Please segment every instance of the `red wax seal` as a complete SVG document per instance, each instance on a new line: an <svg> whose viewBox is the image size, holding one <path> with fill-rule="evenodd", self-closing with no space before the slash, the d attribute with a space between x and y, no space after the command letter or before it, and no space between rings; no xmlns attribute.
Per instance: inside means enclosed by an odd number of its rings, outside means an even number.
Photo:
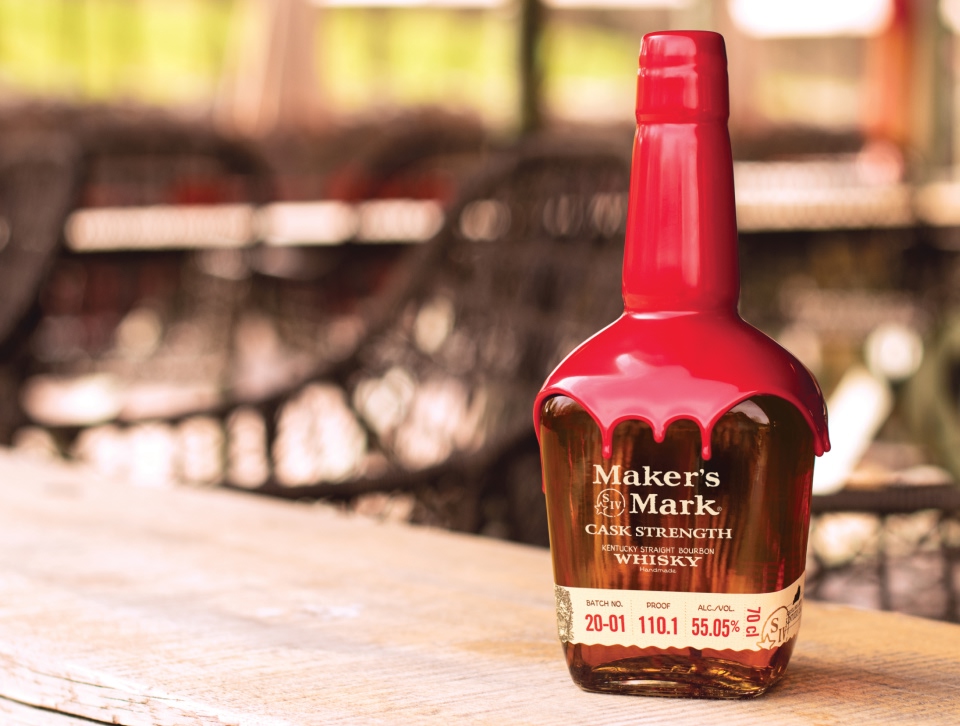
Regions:
<svg viewBox="0 0 960 726"><path fill-rule="evenodd" d="M729 112L725 48L720 34L693 31L655 33L644 37L638 76L635 137L623 273L624 314L572 352L547 379L535 402L534 418L538 436L540 411L546 398L560 394L575 400L592 416L602 432L604 458L611 455L613 429L628 418L646 421L660 442L669 424L679 419L692 419L701 429L704 457L709 459L711 429L724 413L746 399L761 395L774 395L795 405L813 430L816 455L829 451L825 406L817 383L801 363L772 340L742 320L738 313L739 273L731 149L726 123Z"/></svg>

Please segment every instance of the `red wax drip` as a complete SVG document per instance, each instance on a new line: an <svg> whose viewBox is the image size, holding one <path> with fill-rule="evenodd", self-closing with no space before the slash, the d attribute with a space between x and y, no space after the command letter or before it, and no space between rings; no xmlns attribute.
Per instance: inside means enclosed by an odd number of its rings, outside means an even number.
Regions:
<svg viewBox="0 0 960 726"><path fill-rule="evenodd" d="M704 459L710 457L711 430L721 416L743 400L760 395L777 396L795 405L813 429L817 456L829 450L825 405L815 380L794 357L738 316L739 279L732 160L726 122L728 111L726 60L722 37L712 32L652 33L644 38L640 61L636 113L638 125L634 148L623 277L624 315L571 353L548 378L535 403L534 418L538 436L541 409L546 397L563 394L578 402L594 419L602 432L604 458L611 457L613 432L618 423L632 418L648 422L657 442L662 442L670 423L689 418L700 426Z"/></svg>
<svg viewBox="0 0 960 726"><path fill-rule="evenodd" d="M736 404L758 395L775 395L795 405L815 434L814 448L817 456L829 449L825 409L819 387L803 366L785 350L736 315L723 312L694 313L627 313L570 354L547 380L536 401L534 411L537 435L543 402L550 396L564 395L578 402L593 418L602 432L604 458L611 457L613 432L620 422L632 419L643 420L651 426L655 440L661 443L670 424L682 418L694 421L701 429L703 457L709 460L711 432L717 421Z"/></svg>

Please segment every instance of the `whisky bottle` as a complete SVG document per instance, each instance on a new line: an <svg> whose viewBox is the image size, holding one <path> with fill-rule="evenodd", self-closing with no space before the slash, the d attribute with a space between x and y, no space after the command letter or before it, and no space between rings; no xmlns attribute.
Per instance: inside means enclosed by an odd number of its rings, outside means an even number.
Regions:
<svg viewBox="0 0 960 726"><path fill-rule="evenodd" d="M573 680L585 690L628 694L733 698L761 694L782 677L797 639L803 600L805 556L814 458L829 448L824 402L816 381L796 359L738 316L739 273L731 151L726 123L729 111L725 50L722 36L707 32L663 32L646 35L641 46L631 183L623 271L624 315L574 350L547 379L535 403L534 418L539 439L554 573L559 637Z"/></svg>

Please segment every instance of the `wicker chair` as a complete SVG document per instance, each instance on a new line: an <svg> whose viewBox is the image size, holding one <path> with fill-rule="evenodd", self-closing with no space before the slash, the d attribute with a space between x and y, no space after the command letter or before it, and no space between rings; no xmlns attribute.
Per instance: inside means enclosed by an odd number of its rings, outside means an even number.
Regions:
<svg viewBox="0 0 960 726"><path fill-rule="evenodd" d="M960 489L948 484L938 485L894 484L881 489L865 490L848 489L834 494L814 497L812 503L812 543L809 550L808 593L813 598L845 602L960 622ZM842 540L844 525L856 528L848 548L826 558L817 545L818 534L832 538L835 552L837 539Z"/></svg>
<svg viewBox="0 0 960 726"><path fill-rule="evenodd" d="M77 156L75 144L64 135L51 132L32 133L23 129L5 135L0 144L0 344L14 337L34 303L42 281L60 245L64 221L72 205L77 188Z"/></svg>
<svg viewBox="0 0 960 726"><path fill-rule="evenodd" d="M0 128L0 440L8 440L11 433L22 421L17 402L18 383L30 361L26 344L39 319L37 296L60 247L63 225L77 190L77 155L75 145L63 133L27 128Z"/></svg>
<svg viewBox="0 0 960 726"><path fill-rule="evenodd" d="M395 295L392 313L360 343L354 354L295 392L254 405L268 429L271 474L255 489L275 496L351 498L370 491L417 490L420 507L413 519L475 532L484 525L481 499L500 498L515 513L508 532L515 540L546 541L538 458L530 420L532 401L545 375L574 345L621 312L619 273L629 179L629 160L610 150L553 144L528 147L493 162L466 186L435 239L423 249L402 293Z"/></svg>

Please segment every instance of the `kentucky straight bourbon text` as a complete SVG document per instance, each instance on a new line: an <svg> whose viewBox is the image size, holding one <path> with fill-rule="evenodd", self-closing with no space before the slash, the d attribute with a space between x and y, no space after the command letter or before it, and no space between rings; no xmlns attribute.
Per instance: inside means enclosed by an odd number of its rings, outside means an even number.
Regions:
<svg viewBox="0 0 960 726"><path fill-rule="evenodd" d="M817 384L800 363L738 316L739 279L731 155L726 123L728 108L725 49L720 35L704 32L650 33L643 41L638 79L637 120L623 275L624 315L572 352L545 382L535 406L555 578L558 632L573 680L585 690L645 695L740 697L761 694L783 676L800 629L813 459L828 448L824 404Z"/></svg>

